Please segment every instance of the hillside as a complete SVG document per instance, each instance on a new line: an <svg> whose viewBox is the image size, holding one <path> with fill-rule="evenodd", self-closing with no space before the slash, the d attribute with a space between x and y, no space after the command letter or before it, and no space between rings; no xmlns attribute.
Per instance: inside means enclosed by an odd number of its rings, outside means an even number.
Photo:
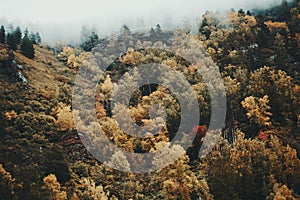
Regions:
<svg viewBox="0 0 300 200"><path fill-rule="evenodd" d="M223 14L210 12L203 14L197 35L191 35L188 30L176 32L162 29L159 24L147 32L136 33L124 25L119 34L112 37L101 38L94 32L86 36L86 41L77 46L66 45L51 47L45 44L34 44L34 58L26 57L18 45L13 49L7 44L0 44L0 200L37 199L62 200L115 199L182 199L186 200L207 199L300 199L300 193L300 59L300 4L298 0L270 9L244 12L244 10L230 11ZM150 83L149 78L163 72L168 76L161 81L167 85L174 79L175 89L184 88L177 73L164 72L162 68L152 68L148 71L139 71L139 67L152 63L164 65L180 73L195 92L195 97L187 90L181 93L188 101L181 101L171 89L162 84ZM226 115L221 129L209 130L213 109L216 104L212 99L214 92L225 98ZM129 93L131 88L122 87L121 82L137 88L131 95L128 104L129 114L123 104L116 104L116 110L109 105L113 100L113 91L118 90L121 99ZM191 99L195 99L200 112L188 119L197 122L180 130L186 104L188 113L192 113ZM164 47L172 44L177 45L179 50L190 55L199 55L200 67ZM205 157L199 157L199 150L212 141L205 141L212 133L219 137ZM216 66L222 80L222 85L211 73ZM137 87L144 74L148 79L148 84ZM109 64L104 72L99 75L99 65ZM144 129L132 128L128 119ZM152 115L154 104L162 107L154 107L161 115ZM151 159L142 155L159 152ZM195 43L189 46L185 39L190 37ZM206 70L205 77L199 74L201 68ZM217 82L212 91L208 85ZM91 94L95 97L92 101L86 100ZM101 156L110 158L102 163ZM95 55L97 64L91 59L91 55ZM96 89L87 84L97 83ZM177 137L178 131L182 131L182 136ZM116 151L112 146L117 146L120 150ZM153 128L158 131L152 135ZM85 105L91 105L90 111ZM189 144L187 148L183 147L185 143ZM136 131L133 136L129 131ZM152 48L142 48L148 45ZM148 137L139 137L144 134Z"/></svg>
<svg viewBox="0 0 300 200"><path fill-rule="evenodd" d="M19 177L15 184L23 191L23 195L40 198L36 190L32 191L31 184L35 183L39 184L41 180L39 177L51 171L66 171L63 173L68 173L68 168L61 147L50 141L57 141L57 135L55 126L55 115L51 114L52 110L60 102L71 101L64 93L68 93L70 89L68 85L72 79L72 72L55 58L52 52L45 47L35 46L36 56L34 60L28 59L19 53L11 51L4 46L0 46L1 56L0 78L1 114L1 162L6 169L17 169L10 171L14 177ZM17 73L18 69L12 67L14 61L19 65L23 66L22 73L28 82L26 85L18 78ZM2 194L1 199L12 199L11 194ZM67 177L69 174L65 174L60 177Z"/></svg>

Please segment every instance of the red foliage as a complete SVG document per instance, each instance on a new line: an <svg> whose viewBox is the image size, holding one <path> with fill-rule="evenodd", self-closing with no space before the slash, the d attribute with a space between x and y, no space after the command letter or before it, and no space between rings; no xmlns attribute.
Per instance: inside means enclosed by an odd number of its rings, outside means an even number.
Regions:
<svg viewBox="0 0 300 200"><path fill-rule="evenodd" d="M206 128L203 126L199 125L194 127L193 128L191 134L190 132L190 137L192 140L192 136L196 133L195 139L194 140L194 144L201 144L202 142L201 140L204 136L205 138L206 132Z"/></svg>
<svg viewBox="0 0 300 200"><path fill-rule="evenodd" d="M257 138L261 140L266 141L268 137L268 134L264 132L260 131L259 132Z"/></svg>

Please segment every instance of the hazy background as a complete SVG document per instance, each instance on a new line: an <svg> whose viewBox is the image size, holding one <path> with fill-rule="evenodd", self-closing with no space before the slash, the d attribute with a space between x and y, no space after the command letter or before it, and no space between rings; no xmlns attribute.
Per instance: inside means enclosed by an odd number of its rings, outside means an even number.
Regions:
<svg viewBox="0 0 300 200"><path fill-rule="evenodd" d="M181 27L183 28L190 27L195 29L200 18L206 10L218 11L227 10L232 8L237 9L241 8L248 10L255 8L266 8L281 3L281 0L105 0L86 0L82 1L70 0L24 0L0 0L0 24L7 26L12 23L19 26L23 29L27 26L30 30L40 32L43 42L53 43L59 40L69 43L71 42L76 43L80 41L80 30L83 25L89 28L95 27L100 37L106 36L112 33L118 32L123 24L127 24L130 28L147 27L154 26L159 23L163 27L168 28Z"/></svg>

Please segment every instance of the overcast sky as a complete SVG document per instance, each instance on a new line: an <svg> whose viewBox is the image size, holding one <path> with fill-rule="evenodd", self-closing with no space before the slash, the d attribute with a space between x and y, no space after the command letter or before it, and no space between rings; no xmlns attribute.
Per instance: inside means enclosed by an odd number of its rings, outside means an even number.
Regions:
<svg viewBox="0 0 300 200"><path fill-rule="evenodd" d="M104 0L53 0L49 1L43 0L0 0L0 24L4 21L17 23L24 26L28 26L32 29L42 29L40 31L46 40L64 39L64 37L69 37L75 40L79 33L72 32L79 32L83 24L90 26L95 25L100 35L105 33L117 31L122 24L127 23L133 28L139 26L142 20L145 26L153 26L157 23L162 24L166 18L172 19L172 22L177 25L183 24L183 20L186 18L196 17L200 18L205 10L221 10L233 8L239 8L250 9L260 7L267 7L276 3L281 2L281 0Z"/></svg>

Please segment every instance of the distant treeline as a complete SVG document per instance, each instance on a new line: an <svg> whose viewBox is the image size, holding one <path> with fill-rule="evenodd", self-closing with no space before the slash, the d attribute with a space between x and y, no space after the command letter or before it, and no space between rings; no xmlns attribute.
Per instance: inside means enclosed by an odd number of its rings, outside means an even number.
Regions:
<svg viewBox="0 0 300 200"><path fill-rule="evenodd" d="M5 44L13 51L20 50L23 55L31 59L34 58L34 49L33 44L40 44L41 42L41 38L39 33L38 32L34 33L33 32L29 32L27 28L22 32L21 28L18 25L15 29L13 28L9 28L11 29L8 33L3 25L1 25L0 30L0 43Z"/></svg>

